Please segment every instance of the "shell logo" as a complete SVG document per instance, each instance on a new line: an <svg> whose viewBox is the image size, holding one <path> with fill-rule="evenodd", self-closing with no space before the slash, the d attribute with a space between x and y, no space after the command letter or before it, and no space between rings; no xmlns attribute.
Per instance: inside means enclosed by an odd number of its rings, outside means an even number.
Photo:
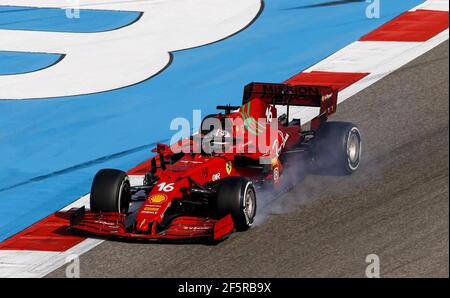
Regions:
<svg viewBox="0 0 450 298"><path fill-rule="evenodd" d="M154 194L156 195L152 195L149 199L151 202L156 203L160 203L166 200L167 198L167 196L163 194Z"/></svg>

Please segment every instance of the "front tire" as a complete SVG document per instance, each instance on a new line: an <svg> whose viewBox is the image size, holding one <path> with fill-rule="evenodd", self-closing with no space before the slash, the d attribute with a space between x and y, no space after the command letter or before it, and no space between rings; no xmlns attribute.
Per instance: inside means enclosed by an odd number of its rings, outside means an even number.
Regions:
<svg viewBox="0 0 450 298"><path fill-rule="evenodd" d="M252 182L246 178L242 177L229 177L220 181L217 190L217 196L215 202L215 212L221 217L231 214L235 227L237 231L244 231L250 228L256 215L256 192Z"/></svg>
<svg viewBox="0 0 450 298"><path fill-rule="evenodd" d="M113 169L102 169L95 176L92 184L90 198L90 203L91 211L96 212L112 212L127 213L128 211L131 198L130 189L130 184L129 179L126 173L122 171Z"/></svg>
<svg viewBox="0 0 450 298"><path fill-rule="evenodd" d="M324 122L316 132L313 145L313 165L320 170L336 170L341 173L346 174L351 174L357 170L359 166L361 158L361 135L357 126L351 123L345 122Z"/></svg>

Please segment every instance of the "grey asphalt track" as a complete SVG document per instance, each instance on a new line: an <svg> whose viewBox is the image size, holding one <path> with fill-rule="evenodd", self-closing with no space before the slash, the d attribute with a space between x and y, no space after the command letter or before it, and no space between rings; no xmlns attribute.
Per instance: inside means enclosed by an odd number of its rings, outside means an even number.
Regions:
<svg viewBox="0 0 450 298"><path fill-rule="evenodd" d="M350 121L359 125L364 137L363 162L359 171L352 176L327 176L309 175L288 193L278 198L266 207L264 220L247 232L235 234L229 239L215 246L123 243L107 241L80 257L81 277L365 277L366 259L367 254L377 254L380 259L381 277L449 277L449 269L449 56L448 41L439 46L341 104L332 120ZM52 277L64 277L65 271L63 266L48 276Z"/></svg>

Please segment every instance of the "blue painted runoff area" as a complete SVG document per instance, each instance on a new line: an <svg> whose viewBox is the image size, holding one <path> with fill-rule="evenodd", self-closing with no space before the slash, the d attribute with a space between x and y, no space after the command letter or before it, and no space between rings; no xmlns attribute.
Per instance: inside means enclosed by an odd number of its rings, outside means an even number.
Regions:
<svg viewBox="0 0 450 298"><path fill-rule="evenodd" d="M40 70L48 67L52 65L61 59L62 55L60 54L39 53L17 52L0 51L0 75L4 75L21 74L34 71Z"/></svg>
<svg viewBox="0 0 450 298"><path fill-rule="evenodd" d="M137 20L141 14L140 12L92 10L82 9L78 10L54 8L38 8L14 6L0 6L0 29L21 30L43 31L62 32L74 32L85 33L100 32L112 30L131 24Z"/></svg>

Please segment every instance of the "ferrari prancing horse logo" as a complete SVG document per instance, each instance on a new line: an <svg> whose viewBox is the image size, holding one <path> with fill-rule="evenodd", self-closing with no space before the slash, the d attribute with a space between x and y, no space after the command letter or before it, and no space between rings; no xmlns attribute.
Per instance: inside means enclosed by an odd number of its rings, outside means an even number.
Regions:
<svg viewBox="0 0 450 298"><path fill-rule="evenodd" d="M230 175L230 174L232 170L232 161L228 161L226 164L226 170L228 175Z"/></svg>

